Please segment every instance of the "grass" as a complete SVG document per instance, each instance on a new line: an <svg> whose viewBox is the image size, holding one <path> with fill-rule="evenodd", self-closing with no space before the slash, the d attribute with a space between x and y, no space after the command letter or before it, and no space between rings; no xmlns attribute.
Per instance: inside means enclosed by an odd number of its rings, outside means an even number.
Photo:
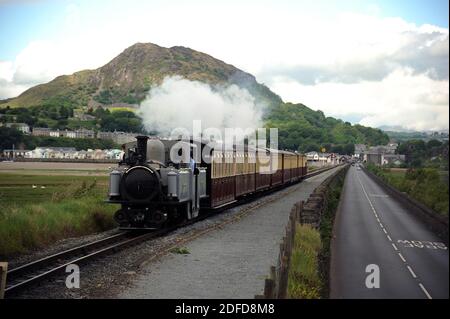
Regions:
<svg viewBox="0 0 450 319"><path fill-rule="evenodd" d="M116 205L109 205L102 202L106 198L107 186L103 178L87 176L51 176L0 174L0 188L3 195L0 201L0 257L7 257L45 246L57 240L84 235L106 230L114 227L113 214L117 209ZM45 189L31 187L31 185L46 185ZM98 180L104 181L99 184Z"/></svg>
<svg viewBox="0 0 450 319"><path fill-rule="evenodd" d="M183 247L175 247L177 248L173 248L170 252L174 254L181 254L185 255L190 254L189 250L187 248Z"/></svg>
<svg viewBox="0 0 450 319"><path fill-rule="evenodd" d="M448 184L443 177L443 174L437 170L432 168L411 169L402 171L397 170L380 168L373 165L367 165L367 169L374 173L387 183L401 191L406 193L415 199L433 210L439 214L447 217L449 213L449 188Z"/></svg>
<svg viewBox="0 0 450 319"><path fill-rule="evenodd" d="M289 274L288 279L288 297L296 299L317 299L321 297L322 280L319 271L319 254L322 248L321 236L319 232L308 225L301 225L297 224L296 228L296 232L292 254Z"/></svg>
<svg viewBox="0 0 450 319"><path fill-rule="evenodd" d="M68 187L73 187L83 183L92 184L95 180L96 184L92 192L98 195L102 194L105 196L107 190L108 176L79 176L57 175L40 175L0 173L0 207L3 205L10 205L14 204L21 205L31 203L41 203L52 199L53 195Z"/></svg>
<svg viewBox="0 0 450 319"><path fill-rule="evenodd" d="M330 273L331 251L331 243L333 232L333 227L335 218L341 195L345 177L345 175L339 175L329 186L327 196L327 204L323 212L319 231L320 233L322 244L322 249L319 256L319 267L322 279L322 284L321 295L324 299L329 297L329 279Z"/></svg>
<svg viewBox="0 0 450 319"><path fill-rule="evenodd" d="M345 174L341 174L336 177L328 186L326 195L327 199L322 215L320 226L318 230L312 228L308 225L297 226L296 231L295 241L292 254L288 283L288 295L290 298L303 299L317 299L329 297L329 276L331 253L331 244L333 225L343 186Z"/></svg>

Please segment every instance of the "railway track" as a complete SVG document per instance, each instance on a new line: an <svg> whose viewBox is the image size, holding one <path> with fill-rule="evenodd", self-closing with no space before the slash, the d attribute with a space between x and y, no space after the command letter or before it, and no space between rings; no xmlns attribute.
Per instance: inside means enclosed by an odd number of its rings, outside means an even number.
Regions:
<svg viewBox="0 0 450 319"><path fill-rule="evenodd" d="M9 270L7 273L7 282L5 290L5 296L9 297L21 291L25 288L35 284L44 279L59 273L63 273L68 265L73 264L81 264L87 261L95 258L144 241L161 235L171 230L171 229L140 233L124 232L117 234L83 245L72 248L28 263Z"/></svg>
<svg viewBox="0 0 450 319"><path fill-rule="evenodd" d="M194 220L170 227L159 230L148 232L138 232L126 231L92 242L59 252L54 254L8 270L7 275L7 281L5 289L5 297L9 297L13 296L21 291L25 288L36 284L40 281L60 273L64 273L68 265L73 264L79 265L104 255L115 252L121 249L135 245L150 239L162 236L175 230L205 219L226 209L254 200L256 198L252 197L245 200L220 209L211 211ZM305 179L309 178L324 172L332 168L319 170L305 176Z"/></svg>

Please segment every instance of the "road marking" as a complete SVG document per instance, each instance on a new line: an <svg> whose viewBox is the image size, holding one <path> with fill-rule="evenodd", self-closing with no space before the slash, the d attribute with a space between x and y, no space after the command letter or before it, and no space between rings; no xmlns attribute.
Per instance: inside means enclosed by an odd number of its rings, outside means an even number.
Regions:
<svg viewBox="0 0 450 319"><path fill-rule="evenodd" d="M391 238L381 222L373 205L365 189L359 176L357 173L357 177L364 193L366 198L367 199L374 214L380 226L390 242L392 242L392 238ZM391 243L395 251L397 251L398 256L399 256L404 263L407 263L406 259L403 256L399 251L397 246L393 243ZM418 284L429 300L433 298L431 296L425 288L423 284L419 282ZM406 265L410 273L414 279L418 280L417 276L413 270L409 265ZM399 242L410 242L408 241L403 241L399 240ZM375 197L385 197L383 196L374 196ZM445 250L447 248L444 244ZM374 195L372 193L371 195L372 197ZM415 247L412 244L411 247ZM417 246L416 244L415 242L415 246ZM444 248L440 247L442 249L444 249ZM390 196L385 196L388 197Z"/></svg>
<svg viewBox="0 0 450 319"><path fill-rule="evenodd" d="M408 264L407 267L413 277L413 278L417 278L416 274L414 272L410 266Z"/></svg>
<svg viewBox="0 0 450 319"><path fill-rule="evenodd" d="M426 295L428 299L432 299L431 295L430 295L421 282L420 284L419 282L419 285L423 291Z"/></svg>

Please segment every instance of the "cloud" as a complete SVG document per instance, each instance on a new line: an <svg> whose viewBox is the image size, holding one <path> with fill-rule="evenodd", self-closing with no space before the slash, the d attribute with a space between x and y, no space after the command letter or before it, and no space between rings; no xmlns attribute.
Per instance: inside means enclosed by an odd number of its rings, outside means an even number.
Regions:
<svg viewBox="0 0 450 319"><path fill-rule="evenodd" d="M354 26L355 31L339 24L334 28L330 25L330 34L322 40L325 42L332 41L329 45L325 44L323 49L329 53L329 59L324 59L315 63L305 60L285 62L280 65L269 65L260 72L260 76L269 82L275 77L280 76L288 77L303 84L312 85L325 82L346 83L357 83L363 81L381 81L397 69L408 68L416 74L425 74L433 79L442 80L449 78L449 39L448 30L427 25L419 27L391 19L379 19L369 18L369 23L363 23L360 16L346 15L347 19L345 24ZM379 35L371 35L373 29L379 30Z"/></svg>
<svg viewBox="0 0 450 319"><path fill-rule="evenodd" d="M357 119L359 124L375 127L386 126L399 126L410 129L421 130L439 130L448 129L449 123L449 81L433 79L424 74L415 74L412 69L404 68L395 71L380 81L362 81L354 84L328 82L315 85L305 85L288 78L277 78L273 85L273 89L292 101L302 102L312 108L322 110L325 114L345 119Z"/></svg>
<svg viewBox="0 0 450 319"><path fill-rule="evenodd" d="M108 5L79 3L75 6L69 4L64 12L65 18L57 36L46 39L34 39L13 61L5 61L9 65L4 71L0 63L0 98L11 97L31 86L48 81L59 75L104 65L127 47L137 42L152 42L162 46L182 45L204 52L255 75L258 81L263 82L286 101L301 102L314 108L321 108L328 115L347 116L376 125L377 121L415 117L411 105L430 110L434 114L442 114L442 102L448 94L449 65L449 29L430 25L417 25L396 17L381 17L383 7L369 7L371 14L342 12L308 11L308 4L273 4L258 7L255 15L255 4L211 3L194 4L181 2L168 4L164 2L138 2L129 0L113 2ZM448 122L423 115L424 111L418 110L415 120L403 121L410 126L426 127L422 119L430 120L429 127L448 126ZM372 114L374 106L379 107L383 103L389 106L385 111L396 116ZM429 91L416 87L413 82L418 79ZM340 6L333 3L326 3L326 9ZM403 96L413 96L418 99L409 100ZM397 91L404 95L396 98ZM401 112L411 112L403 117ZM441 101L436 109L436 100Z"/></svg>

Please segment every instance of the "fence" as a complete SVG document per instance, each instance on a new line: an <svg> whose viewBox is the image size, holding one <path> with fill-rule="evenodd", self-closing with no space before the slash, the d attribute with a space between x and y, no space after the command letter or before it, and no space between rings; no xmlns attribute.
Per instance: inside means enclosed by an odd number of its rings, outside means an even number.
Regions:
<svg viewBox="0 0 450 319"><path fill-rule="evenodd" d="M304 224L308 224L317 229L319 228L323 213L328 204L327 200L329 191L339 176L344 176L349 166L344 166L344 168L339 170L328 178L313 191L306 202L300 201L293 206L290 213L288 223L286 227L286 235L284 236L280 245L280 252L278 258L277 265L270 268L270 275L265 281L264 294L255 296L256 299L283 299L287 298L288 279L291 255L295 237L297 223Z"/></svg>
<svg viewBox="0 0 450 319"><path fill-rule="evenodd" d="M4 293L6 285L6 279L8 264L7 262L0 262L0 299L3 299L4 297Z"/></svg>

